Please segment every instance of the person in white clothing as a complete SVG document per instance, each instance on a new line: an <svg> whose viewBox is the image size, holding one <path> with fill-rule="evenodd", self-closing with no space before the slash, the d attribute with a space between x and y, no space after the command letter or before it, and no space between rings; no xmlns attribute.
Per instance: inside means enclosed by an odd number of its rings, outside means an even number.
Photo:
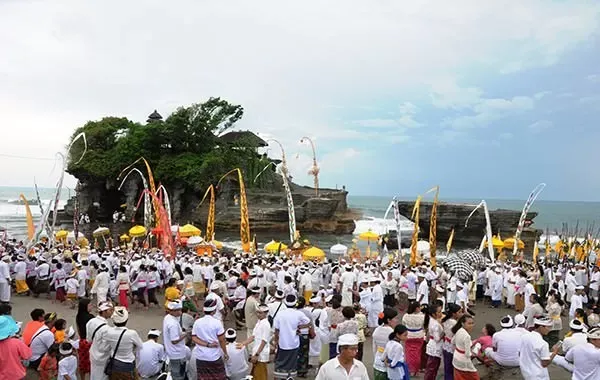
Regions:
<svg viewBox="0 0 600 380"><path fill-rule="evenodd" d="M76 357L73 352L73 347L70 343L66 342L60 345L59 350L61 357L60 361L58 363L58 373L57 380L77 380L77 374L78 362Z"/></svg>
<svg viewBox="0 0 600 380"><path fill-rule="evenodd" d="M502 367L519 367L519 354L521 346L521 332L514 329L514 323L511 316L507 315L501 319L500 324L503 329L495 333L492 338L492 347L488 347L485 351L486 356L491 358Z"/></svg>
<svg viewBox="0 0 600 380"><path fill-rule="evenodd" d="M250 368L248 362L248 355L244 345L236 342L237 334L235 330L230 328L225 331L225 340L228 342L226 347L229 358L225 367L227 376L229 380L243 380L250 374ZM241 348L237 347L241 345Z"/></svg>
<svg viewBox="0 0 600 380"><path fill-rule="evenodd" d="M90 352L90 363L91 365L90 380L105 380L109 378L104 373L105 365L109 358L109 352L107 343L105 339L107 332L111 328L108 324L108 319L111 318L114 309L112 304L108 302L99 304L98 308L99 314L87 322L86 326L87 336L86 338L91 345Z"/></svg>
<svg viewBox="0 0 600 380"><path fill-rule="evenodd" d="M583 304L587 302L587 297L584 293L584 286L580 285L575 287L575 293L571 297L571 304L569 310L569 318L571 319L575 318L575 311L578 309L583 308Z"/></svg>
<svg viewBox="0 0 600 380"><path fill-rule="evenodd" d="M271 329L267 316L270 310L267 305L262 304L258 306L256 313L258 318L258 321L253 330L252 335L241 345L248 347L250 343L253 343L251 352L250 361L253 365L251 374L254 380L268 380L268 371L267 367L270 357L270 344L272 336Z"/></svg>
<svg viewBox="0 0 600 380"><path fill-rule="evenodd" d="M565 358L568 362L573 363L573 374L572 379L577 380L600 379L600 328L594 328L587 333L588 343L583 344L575 347L566 354Z"/></svg>
<svg viewBox="0 0 600 380"><path fill-rule="evenodd" d="M151 379L155 379L161 372L167 357L166 356L165 347L157 342L161 333L159 330L153 329L149 331L147 336L148 340L143 343L142 347L139 351L137 357L137 370L142 380Z"/></svg>
<svg viewBox="0 0 600 380"><path fill-rule="evenodd" d="M172 301L167 304L167 314L163 321L163 339L166 355L169 359L170 373L173 380L185 380L186 354L186 347L185 342L187 335L180 324L183 306L181 301Z"/></svg>
<svg viewBox="0 0 600 380"><path fill-rule="evenodd" d="M125 378L136 371L136 364L135 362L138 351L142 348L143 342L135 330L125 328L129 318L129 314L126 308L122 306L116 306L111 317L114 323L115 327L109 328L104 337L109 355L114 358L112 365L112 376L122 377Z"/></svg>
<svg viewBox="0 0 600 380"><path fill-rule="evenodd" d="M11 258L9 254L6 254L2 256L0 263L0 302L9 303L11 298L11 289L10 285L11 283L11 279L9 265Z"/></svg>
<svg viewBox="0 0 600 380"><path fill-rule="evenodd" d="M531 333L525 334L522 338L522 342L520 352L519 366L524 380L551 380L547 368L550 365L558 354L560 346L556 344L552 349L552 353L547 344L542 337L549 333L552 326L552 320L544 317L534 319L534 329Z"/></svg>
<svg viewBox="0 0 600 380"><path fill-rule="evenodd" d="M341 379L364 380L369 380L367 369L363 363L355 359L358 349L358 344L359 340L357 335L351 334L344 334L339 337L337 346L339 355L335 358L331 359L321 366L315 380L337 380Z"/></svg>
<svg viewBox="0 0 600 380"><path fill-rule="evenodd" d="M192 340L195 344L192 360L195 360L196 364L198 378L202 379L206 376L214 376L220 374L225 374L225 362L229 361L225 339L225 331L221 320L216 317L218 303L216 299L212 298L206 298L203 308L205 313L204 317L197 319L193 326L192 333Z"/></svg>
<svg viewBox="0 0 600 380"><path fill-rule="evenodd" d="M569 324L571 331L571 336L565 338L563 343L562 348L563 353L567 353L573 348L579 345L586 344L587 342L587 336L584 331L586 328L584 324L580 321L574 318Z"/></svg>

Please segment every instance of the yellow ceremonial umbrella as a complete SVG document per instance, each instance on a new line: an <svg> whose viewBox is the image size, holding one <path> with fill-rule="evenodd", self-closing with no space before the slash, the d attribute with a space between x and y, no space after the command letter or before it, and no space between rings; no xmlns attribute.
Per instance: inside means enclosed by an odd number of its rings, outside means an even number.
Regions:
<svg viewBox="0 0 600 380"><path fill-rule="evenodd" d="M494 249L499 249L504 248L505 244L505 242L496 236L493 236L492 240L492 244ZM486 240L485 246L487 249L487 242ZM510 240L512 239L508 239L507 240L507 241ZM511 240L514 242L514 239Z"/></svg>
<svg viewBox="0 0 600 380"><path fill-rule="evenodd" d="M146 235L147 231L145 227L140 225L136 225L129 230L129 236L134 237L141 237Z"/></svg>
<svg viewBox="0 0 600 380"><path fill-rule="evenodd" d="M211 244L215 246L216 249L221 250L223 247L223 243L219 241L215 240L211 241Z"/></svg>
<svg viewBox="0 0 600 380"><path fill-rule="evenodd" d="M125 234L124 234L119 237L120 241L129 241L130 239L129 235Z"/></svg>
<svg viewBox="0 0 600 380"><path fill-rule="evenodd" d="M181 237L201 236L201 230L194 226L190 224L187 224L179 228L179 233Z"/></svg>
<svg viewBox="0 0 600 380"><path fill-rule="evenodd" d="M358 238L361 240L368 241L368 242L372 241L376 241L379 239L379 235L371 230L366 231L358 235Z"/></svg>
<svg viewBox="0 0 600 380"><path fill-rule="evenodd" d="M280 246L282 251L287 249L289 247L288 246L280 242L274 241L274 240L264 245L264 250L269 253L277 253L278 250Z"/></svg>
<svg viewBox="0 0 600 380"><path fill-rule="evenodd" d="M509 238L503 241L503 247L507 249L513 249L515 243L515 239L513 238ZM519 250L525 249L524 248L525 246L523 241L519 239L517 245Z"/></svg>
<svg viewBox="0 0 600 380"><path fill-rule="evenodd" d="M311 261L316 260L320 261L324 259L325 257L325 252L322 250L316 247L311 247L303 252L302 255L304 260L309 260Z"/></svg>
<svg viewBox="0 0 600 380"><path fill-rule="evenodd" d="M68 234L68 231L64 230L60 230L55 233L55 237L59 240L62 240L66 238Z"/></svg>

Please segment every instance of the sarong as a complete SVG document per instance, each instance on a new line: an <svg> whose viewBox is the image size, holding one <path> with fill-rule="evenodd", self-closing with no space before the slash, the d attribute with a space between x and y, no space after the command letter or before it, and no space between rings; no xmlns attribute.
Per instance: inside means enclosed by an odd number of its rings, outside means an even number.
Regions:
<svg viewBox="0 0 600 380"><path fill-rule="evenodd" d="M401 311L406 311L408 307L409 304L408 299L408 294L406 293L400 292L399 295L399 302L398 306Z"/></svg>
<svg viewBox="0 0 600 380"><path fill-rule="evenodd" d="M524 309L524 298L522 294L519 294L515 295L515 311L518 312L522 312Z"/></svg>
<svg viewBox="0 0 600 380"><path fill-rule="evenodd" d="M36 286L35 290L35 294L38 295L42 293L49 293L49 280L38 280Z"/></svg>
<svg viewBox="0 0 600 380"><path fill-rule="evenodd" d="M267 363L262 362L258 362L254 364L251 373L252 377L253 375L253 380L267 380L268 378L268 370Z"/></svg>
<svg viewBox="0 0 600 380"><path fill-rule="evenodd" d="M226 375L225 366L223 361L221 358L216 361L208 361L196 360L197 376L197 380L226 380Z"/></svg>
<svg viewBox="0 0 600 380"><path fill-rule="evenodd" d="M286 379L291 376L292 378L297 376L297 367L300 348L295 349L287 350L278 349L275 359L274 372L274 379Z"/></svg>
<svg viewBox="0 0 600 380"><path fill-rule="evenodd" d="M406 361L410 370L411 374L417 373L421 368L422 349L424 342L423 338L408 338L405 343L405 353Z"/></svg>
<svg viewBox="0 0 600 380"><path fill-rule="evenodd" d="M113 362L112 373L109 377L110 380L137 380L140 378L138 377L136 367L134 362L129 363L120 361L115 359Z"/></svg>
<svg viewBox="0 0 600 380"><path fill-rule="evenodd" d="M312 290L308 290L303 292L303 296L307 303L308 303L311 298L312 298L312 294L313 294Z"/></svg>
<svg viewBox="0 0 600 380"><path fill-rule="evenodd" d="M18 294L22 294L29 291L29 288L27 284L26 280L15 280L16 289L16 293Z"/></svg>
<svg viewBox="0 0 600 380"><path fill-rule="evenodd" d="M454 379L457 380L480 380L480 378L478 372L472 372L462 371L455 368L454 369Z"/></svg>
<svg viewBox="0 0 600 380"><path fill-rule="evenodd" d="M452 361L453 363L453 353L443 350L444 375L444 380L453 380L454 378L454 371Z"/></svg>
<svg viewBox="0 0 600 380"><path fill-rule="evenodd" d="M119 302L120 306L122 306L128 309L129 305L127 291L126 289L122 289L120 290L119 291Z"/></svg>
<svg viewBox="0 0 600 380"><path fill-rule="evenodd" d="M375 369L374 370L374 380L388 380L387 372L382 372Z"/></svg>
<svg viewBox="0 0 600 380"><path fill-rule="evenodd" d="M90 373L90 355L89 353L91 345L86 339L79 339L78 360L78 365L79 369L82 373L86 374Z"/></svg>
<svg viewBox="0 0 600 380"><path fill-rule="evenodd" d="M543 336L544 341L546 341L551 349L559 340L559 330L551 330L547 335Z"/></svg>
<svg viewBox="0 0 600 380"><path fill-rule="evenodd" d="M56 290L56 300L60 302L64 302L66 299L66 295L65 288L63 287L57 287Z"/></svg>
<svg viewBox="0 0 600 380"><path fill-rule="evenodd" d="M436 380L442 358L440 357L431 356L427 355L427 362L425 371L424 380Z"/></svg>
<svg viewBox="0 0 600 380"><path fill-rule="evenodd" d="M300 343L298 360L297 365L297 370L298 374L302 377L307 374L309 369L308 367L310 343L309 335L300 335L299 337Z"/></svg>

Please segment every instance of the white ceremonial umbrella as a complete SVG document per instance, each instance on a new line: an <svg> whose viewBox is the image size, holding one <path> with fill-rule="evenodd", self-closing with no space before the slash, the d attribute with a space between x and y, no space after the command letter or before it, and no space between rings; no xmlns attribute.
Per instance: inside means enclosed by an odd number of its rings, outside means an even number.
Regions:
<svg viewBox="0 0 600 380"><path fill-rule="evenodd" d="M76 240L75 237L74 231L72 231L67 234L67 240L69 241L73 241L78 240L85 237L84 236L81 232L78 232L78 236Z"/></svg>
<svg viewBox="0 0 600 380"><path fill-rule="evenodd" d="M203 243L204 241L204 239L199 236L192 236L188 238L187 242L187 246L191 247L199 245Z"/></svg>
<svg viewBox="0 0 600 380"><path fill-rule="evenodd" d="M430 243L426 241L422 240L421 240L417 242L417 252L421 254L426 254L430 252Z"/></svg>
<svg viewBox="0 0 600 380"><path fill-rule="evenodd" d="M334 255L344 255L347 253L348 249L349 248L344 245L340 244L336 244L330 248L330 253Z"/></svg>
<svg viewBox="0 0 600 380"><path fill-rule="evenodd" d="M171 227L171 231L172 235L176 235L179 229L179 225L172 225Z"/></svg>

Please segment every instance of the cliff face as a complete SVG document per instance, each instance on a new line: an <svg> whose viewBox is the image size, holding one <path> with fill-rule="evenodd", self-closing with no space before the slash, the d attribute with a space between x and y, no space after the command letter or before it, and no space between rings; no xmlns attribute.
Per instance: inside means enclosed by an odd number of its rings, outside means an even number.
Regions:
<svg viewBox="0 0 600 380"><path fill-rule="evenodd" d="M476 205L445 203L439 203L437 211L437 241L442 244L446 242L453 228L455 229L454 246L478 247L486 230L485 214L481 208L469 219L469 225L465 229L465 221ZM502 238L506 239L514 236L520 216L520 211L498 209L496 210L489 210L491 227L494 234L500 233ZM432 202L421 202L419 221L420 232L419 237L426 240L429 236L430 221ZM525 253L532 254L534 243L543 231L532 228L524 228L521 238L525 244ZM410 219L414 205L414 201L398 201L399 213ZM527 214L527 219L532 221L537 215L534 211Z"/></svg>
<svg viewBox="0 0 600 380"><path fill-rule="evenodd" d="M355 227L354 220L357 216L347 208L347 191L328 189L321 189L317 198L314 189L292 184L292 197L294 201L297 225L298 230L304 233L318 233L351 234ZM124 211L128 221L133 217L143 186L139 178L131 178L124 185L120 192L117 188L119 184L114 181L88 180L80 184L78 195L79 209L80 213L88 213L93 223L111 223L114 210ZM274 190L246 189L251 229L255 231L269 231L284 232L288 231L288 211L286 198L280 183L273 183L268 187ZM198 207L203 194L190 191L181 186L176 185L168 187L173 222L181 224L191 222L205 229L208 209L208 200ZM216 231L239 231L240 217L240 207L235 205L234 198L239 192L237 182L223 182L217 194L216 205ZM59 216L61 223L71 223L74 211L74 199L71 198ZM138 210L135 217L140 224L143 220L143 210ZM126 209L121 208L121 204L128 204Z"/></svg>

